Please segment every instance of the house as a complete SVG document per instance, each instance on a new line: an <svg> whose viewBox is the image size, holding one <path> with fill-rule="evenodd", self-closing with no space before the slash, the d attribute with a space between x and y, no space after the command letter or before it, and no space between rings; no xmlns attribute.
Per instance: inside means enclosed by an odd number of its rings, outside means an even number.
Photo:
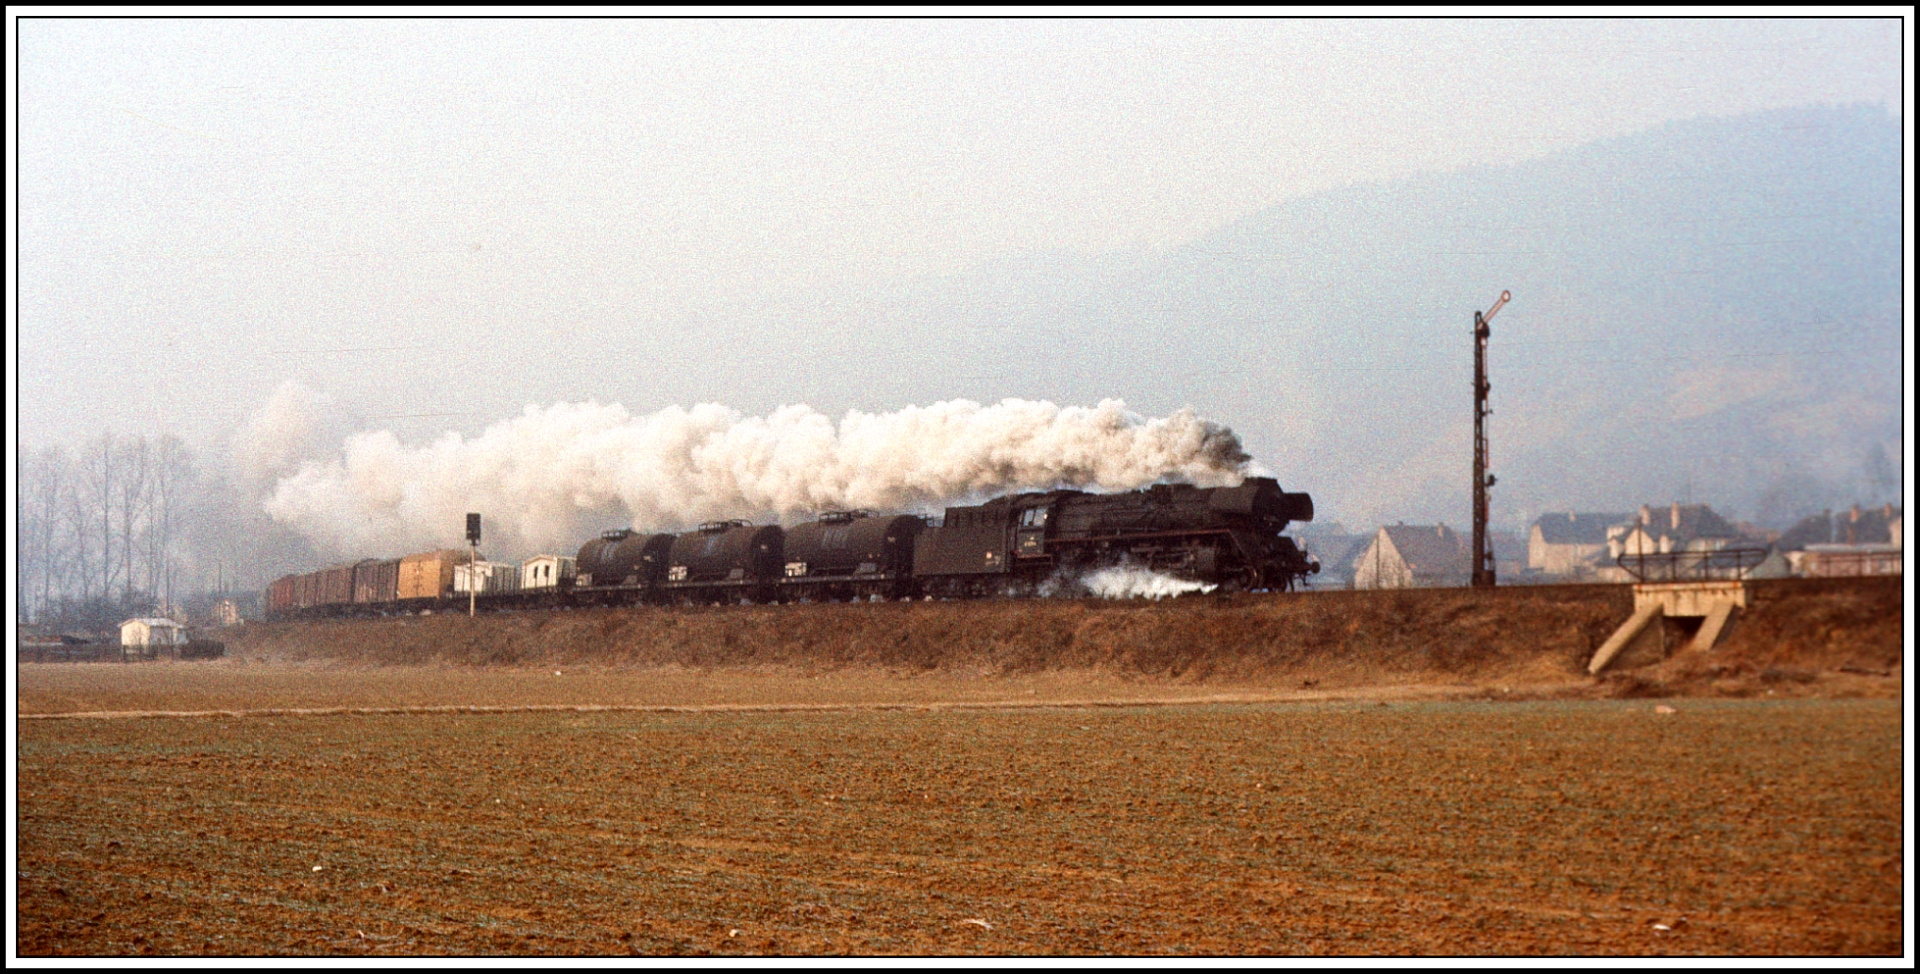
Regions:
<svg viewBox="0 0 1920 974"><path fill-rule="evenodd" d="M1609 558L1616 558L1622 554L1647 554L1680 551L1713 551L1731 546L1741 538L1738 529L1704 504L1685 505L1675 502L1669 509L1655 513L1654 509L1643 505L1639 517L1610 529L1607 543Z"/></svg>
<svg viewBox="0 0 1920 974"><path fill-rule="evenodd" d="M520 585L521 590L548 589L568 586L575 573L576 558L571 556L540 555L526 560L521 564Z"/></svg>
<svg viewBox="0 0 1920 974"><path fill-rule="evenodd" d="M1753 563L1712 558L1707 553L1738 547L1765 548L1706 505L1674 503L1664 510L1643 505L1637 518L1608 529L1607 551L1599 557L1596 575L1603 580L1621 582L1650 580L1647 570L1660 577L1718 577L1730 573L1737 575L1753 567ZM1630 572L1619 563L1623 555L1630 561L1636 556L1668 555L1676 553L1700 553L1698 558L1649 559L1641 563L1638 571Z"/></svg>
<svg viewBox="0 0 1920 974"><path fill-rule="evenodd" d="M1392 525L1380 528L1371 542L1355 561L1353 588L1360 589L1465 586L1471 579L1471 558L1467 542L1445 524L1433 526Z"/></svg>
<svg viewBox="0 0 1920 974"><path fill-rule="evenodd" d="M209 615L215 624L224 627L230 627L240 625L243 617L239 604L234 598L223 598L215 601L212 605Z"/></svg>
<svg viewBox="0 0 1920 974"><path fill-rule="evenodd" d="M1882 574L1900 574L1903 570L1903 510L1888 503L1879 509L1863 509L1857 505L1842 513L1825 512L1805 518L1782 535L1777 545L1791 563L1795 574L1818 577Z"/></svg>
<svg viewBox="0 0 1920 974"><path fill-rule="evenodd" d="M1528 570L1528 543L1526 538L1516 532L1489 528L1487 538L1494 557L1497 580L1502 584L1526 584L1540 579ZM1469 534L1465 539L1471 549L1471 538ZM1471 574L1471 553L1469 559L1469 574Z"/></svg>
<svg viewBox="0 0 1920 974"><path fill-rule="evenodd" d="M129 619L120 625L122 648L138 648L184 646L190 642L190 637L185 626L171 619L155 617Z"/></svg>
<svg viewBox="0 0 1920 974"><path fill-rule="evenodd" d="M1527 541L1526 564L1529 570L1555 576L1583 576L1593 574L1599 556L1608 549L1608 529L1632 521L1633 516L1625 513L1584 513L1566 512L1544 514L1532 524Z"/></svg>
<svg viewBox="0 0 1920 974"><path fill-rule="evenodd" d="M1788 552L1787 556L1797 574L1812 577L1838 577L1868 575L1895 575L1903 573L1903 549L1889 543L1865 543L1861 544L1813 544L1800 551Z"/></svg>
<svg viewBox="0 0 1920 974"><path fill-rule="evenodd" d="M1896 536L1903 516L1902 509L1889 504L1877 509L1863 509L1857 504L1848 511L1837 514L1827 511L1804 518L1780 536L1774 546L1783 551L1805 550L1812 545L1851 544L1900 544Z"/></svg>
<svg viewBox="0 0 1920 974"><path fill-rule="evenodd" d="M1298 540L1310 557L1319 563L1320 571L1311 577L1311 587L1325 589L1351 587L1355 562L1371 541L1373 536L1323 532L1312 534L1302 534Z"/></svg>

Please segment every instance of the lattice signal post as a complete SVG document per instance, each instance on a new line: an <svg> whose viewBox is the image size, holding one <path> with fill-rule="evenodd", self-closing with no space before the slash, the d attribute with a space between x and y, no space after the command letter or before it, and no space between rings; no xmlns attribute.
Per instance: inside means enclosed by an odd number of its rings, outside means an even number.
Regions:
<svg viewBox="0 0 1920 974"><path fill-rule="evenodd" d="M1487 377L1486 354L1490 331L1489 322L1510 298L1510 292L1504 290L1498 299L1486 313L1475 311L1474 444L1473 473L1473 564L1471 582L1473 587L1493 587L1496 583L1496 565L1487 528L1489 502L1488 491L1497 481L1488 471L1488 446L1485 428L1486 417L1490 414L1487 397L1491 387Z"/></svg>

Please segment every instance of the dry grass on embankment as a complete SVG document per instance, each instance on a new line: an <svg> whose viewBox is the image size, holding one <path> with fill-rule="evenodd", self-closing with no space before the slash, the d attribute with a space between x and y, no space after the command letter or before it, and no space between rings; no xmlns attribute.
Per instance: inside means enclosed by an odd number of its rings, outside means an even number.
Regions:
<svg viewBox="0 0 1920 974"><path fill-rule="evenodd" d="M1592 680L1584 669L1596 647L1632 612L1632 595L1627 586L1557 586L1183 598L1159 602L1048 601L1044 600L601 610L249 625L229 638L229 655L254 662L397 666L524 667L567 665L774 670L808 675L875 670L895 676L1018 677L1078 671L1113 679L1193 686L1350 687L1421 683L1509 686L1583 695L1811 693L1898 694L1902 659L1903 580L1892 578L1755 582L1751 605L1712 654L1681 652L1662 662Z"/></svg>

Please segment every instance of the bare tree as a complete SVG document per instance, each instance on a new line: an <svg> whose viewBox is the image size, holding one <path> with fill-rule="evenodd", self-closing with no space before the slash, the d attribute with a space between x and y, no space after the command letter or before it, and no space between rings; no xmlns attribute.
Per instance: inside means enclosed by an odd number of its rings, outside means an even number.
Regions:
<svg viewBox="0 0 1920 974"><path fill-rule="evenodd" d="M109 432L104 432L86 445L81 457L81 492L79 500L87 518L99 531L90 538L83 534L82 549L94 548L97 541L97 550L85 552L88 561L97 566L99 589L101 596L110 596L116 581L113 515L118 483L118 451L115 437ZM91 578L82 596L91 594Z"/></svg>
<svg viewBox="0 0 1920 974"><path fill-rule="evenodd" d="M148 497L150 449L143 435L122 441L117 451L119 516L119 549L121 560L122 602L131 605L135 600L135 554L138 549L136 531L144 519Z"/></svg>
<svg viewBox="0 0 1920 974"><path fill-rule="evenodd" d="M88 499L89 492L83 476L76 478L63 495L61 502L64 536L67 542L71 567L65 593L68 598L77 594L82 599L90 598L96 577L90 539L98 523Z"/></svg>
<svg viewBox="0 0 1920 974"><path fill-rule="evenodd" d="M155 445L148 520L148 576L157 596L170 606L175 604L174 580L176 564L175 537L183 493L190 489L194 479L190 456L184 444L175 436L169 434L160 436Z"/></svg>
<svg viewBox="0 0 1920 974"><path fill-rule="evenodd" d="M68 479L70 460L63 448L54 445L37 452L24 467L19 491L18 540L21 561L17 581L21 609L31 618L41 619L52 601L57 583L64 591L64 581L58 581L72 556L63 543L64 514L62 505L69 488Z"/></svg>

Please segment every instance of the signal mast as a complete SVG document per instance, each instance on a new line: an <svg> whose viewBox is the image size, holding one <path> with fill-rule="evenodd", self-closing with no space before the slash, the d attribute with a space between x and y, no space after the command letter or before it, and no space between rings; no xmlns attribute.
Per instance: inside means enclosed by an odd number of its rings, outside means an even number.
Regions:
<svg viewBox="0 0 1920 974"><path fill-rule="evenodd" d="M1489 322L1510 298L1510 292L1504 289L1497 301L1484 314L1475 311L1474 447L1473 470L1473 563L1471 585L1476 588L1493 587L1496 583L1495 561L1487 529L1489 501L1487 490L1495 484L1497 478L1487 473L1488 447L1484 423L1490 412L1487 401L1490 388L1486 367L1486 353L1490 331Z"/></svg>
<svg viewBox="0 0 1920 974"><path fill-rule="evenodd" d="M469 616L474 617L476 610L478 585L477 564L477 545L481 539L481 514L470 512L466 516L466 535L470 548L470 555L468 567L468 585L470 596Z"/></svg>

